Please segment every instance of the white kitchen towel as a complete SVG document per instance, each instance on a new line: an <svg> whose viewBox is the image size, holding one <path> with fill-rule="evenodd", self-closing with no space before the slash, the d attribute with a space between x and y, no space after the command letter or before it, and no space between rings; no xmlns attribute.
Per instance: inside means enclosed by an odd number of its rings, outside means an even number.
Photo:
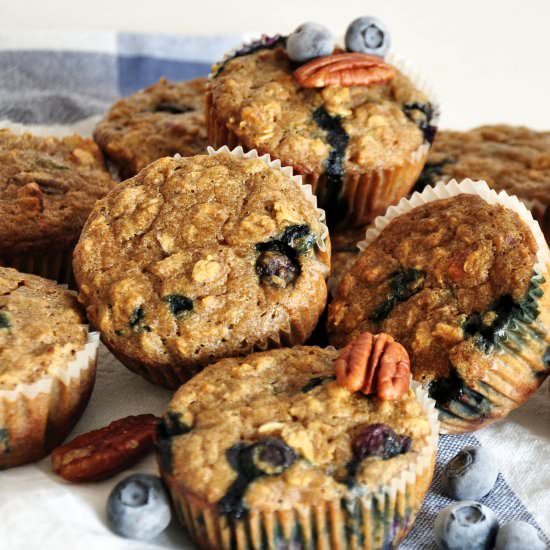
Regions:
<svg viewBox="0 0 550 550"><path fill-rule="evenodd" d="M207 74L211 63L241 40L240 36L196 37L118 33L44 33L0 33L0 120L0 126L9 126L18 131L30 130L45 135L62 135L74 132L89 136L100 115L116 98L157 81L161 75L176 80ZM128 541L112 534L105 522L105 501L114 484L131 472L157 472L153 457L149 457L131 469L110 480L99 483L75 485L64 482L52 473L48 458L35 464L0 472L0 550L71 550L76 549L127 550L193 547L176 521L160 538L148 543ZM492 452L501 472L495 489L481 501L494 510L501 522L521 518L537 526L550 545L550 397L547 383L527 403L504 420L470 435L441 437L434 480L412 532L399 548L405 550L434 549L432 525L438 511L451 501L442 494L440 478L442 465L466 444L484 445ZM97 382L90 404L75 429L73 435L106 425L112 420L132 414L147 413L161 414L171 395L169 391L154 387L125 369L103 346L100 351Z"/></svg>

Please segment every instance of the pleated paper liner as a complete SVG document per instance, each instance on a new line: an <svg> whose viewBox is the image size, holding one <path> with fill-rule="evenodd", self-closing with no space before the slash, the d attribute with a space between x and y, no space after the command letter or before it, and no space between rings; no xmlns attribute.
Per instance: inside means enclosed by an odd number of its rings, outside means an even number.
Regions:
<svg viewBox="0 0 550 550"><path fill-rule="evenodd" d="M95 380L96 362L99 337L98 332L90 332L84 348L77 353L74 359L62 368L52 369L46 374L31 384L18 384L13 390L0 390L0 469L16 466L37 460L45 456L67 436L83 412L91 394Z"/></svg>
<svg viewBox="0 0 550 550"><path fill-rule="evenodd" d="M179 519L195 543L203 549L236 550L298 548L337 550L344 549L379 550L396 547L405 537L410 530L431 482L434 468L439 426L434 402L420 385L413 383L416 396L427 416L431 426L431 432L422 448L412 456L408 467L388 485L371 490L367 486L360 496L351 492L344 498L326 501L321 500L312 505L300 504L294 507L277 510L252 509L240 520L218 513L216 503L209 503L191 491L182 483L169 474L163 473Z"/></svg>
<svg viewBox="0 0 550 550"><path fill-rule="evenodd" d="M342 179L340 197L345 204L345 213L338 213L347 224L358 226L368 223L384 212L389 205L394 204L411 191L427 160L430 144L426 141L399 164L387 167L372 167L361 173L345 173ZM242 145L246 147L251 145L244 143L238 135L227 127L223 113L218 112L214 103L211 91L206 93L208 139L211 144L217 147L224 145L231 147ZM435 130L439 122L440 108L434 93L424 80L402 59L393 54L388 54L387 61L408 77L419 90L429 97L433 112L431 119L428 123ZM301 174L307 184L311 185L313 192L319 197L326 196L330 184L325 173L301 171L297 165L294 170ZM336 205L325 203L320 198L320 205L327 210ZM273 154L272 150L264 150L257 144L253 144L263 153ZM227 54L222 63L232 58L233 51ZM216 78L213 74L209 78Z"/></svg>
<svg viewBox="0 0 550 550"><path fill-rule="evenodd" d="M487 353L473 347L472 360L483 366L483 376L468 385L460 378L448 380L454 385L449 398L438 403L442 433L460 433L474 430L490 422L503 417L520 405L543 383L550 370L550 291L547 272L550 260L550 252L538 223L534 220L532 214L521 200L502 191L498 193L490 188L486 182L466 179L459 183L454 180L447 183L441 181L433 187L428 186L420 193L416 192L408 199L403 199L395 206L390 207L384 216L379 217L367 231L365 239L357 244L360 250L366 249L392 220L424 204L464 194L478 195L489 204L499 204L517 213L534 235L537 246L537 255L534 272L521 314L506 329L495 349ZM431 391L438 393L435 384Z"/></svg>
<svg viewBox="0 0 550 550"><path fill-rule="evenodd" d="M74 242L61 250L56 250L32 251L16 253L6 253L0 252L0 266L14 268L23 273L33 274L56 281L60 284L66 284L71 288L75 288L74 279L72 269L72 254L75 244Z"/></svg>
<svg viewBox="0 0 550 550"><path fill-rule="evenodd" d="M297 185L297 192L302 192L308 201L314 206L321 228L321 234L317 242L317 249L313 258L308 260L307 269L312 270L316 276L315 284L308 285L301 298L308 307L300 307L287 311L287 318L285 327L274 327L272 333L260 336L256 335L240 347L226 353L224 357L245 355L257 351L263 351L274 348L287 347L303 344L313 332L326 305L327 293L326 282L330 268L330 242L328 228L325 222L325 212L317 206L317 200L309 185L303 184L300 176L294 175L291 167L282 167L280 160L271 160L268 154L260 156L256 150L245 152L240 146L230 150L226 145L216 150L209 146L207 150L208 155L230 154L238 158L249 159L259 159L272 169L280 171ZM126 367L150 382L171 389L176 389L206 365L191 361L186 363L156 364L149 364L129 356L114 344L103 337L103 341L110 350ZM213 362L223 357L214 357Z"/></svg>

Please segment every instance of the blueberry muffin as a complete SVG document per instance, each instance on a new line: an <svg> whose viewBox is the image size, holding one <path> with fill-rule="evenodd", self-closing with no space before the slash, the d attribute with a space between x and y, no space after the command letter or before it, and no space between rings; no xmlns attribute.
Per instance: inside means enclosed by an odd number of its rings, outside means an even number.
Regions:
<svg viewBox="0 0 550 550"><path fill-rule="evenodd" d="M247 354L250 350L303 343L313 330L326 302L326 279L330 260L329 245L323 212L315 207L313 198L288 169L281 170L276 163L237 151L232 154L227 150L193 157L159 159L120 185L95 207L84 229L74 255L74 269L82 300L90 320L101 332L103 341L123 363L152 382L175 388L203 366L226 356Z"/></svg>
<svg viewBox="0 0 550 550"><path fill-rule="evenodd" d="M306 23L288 37L265 38L242 48L214 67L207 99L207 121L209 142L218 146L241 144L245 149L255 148L292 167L311 185L327 215L331 226L343 219L356 225L365 224L408 193L422 170L435 130L437 108L407 75L381 57L355 51L347 52L337 48L330 41L323 50L302 53L295 45L308 30Z"/></svg>
<svg viewBox="0 0 550 550"><path fill-rule="evenodd" d="M288 548L362 548L371 550L396 547L411 527L432 478L437 439L437 415L423 390L408 390L397 400L387 401L343 388L335 379L335 368L338 352L332 348L299 346L252 354L244 358L228 358L208 367L178 390L170 402L159 426L157 443L159 467L180 519L199 548L233 549Z"/></svg>
<svg viewBox="0 0 550 550"><path fill-rule="evenodd" d="M439 184L408 202L404 201L368 232L366 242L359 244L363 251L349 272L345 274L329 308L328 322L329 342L341 346L362 331L387 332L403 344L411 356L413 377L428 388L440 411L440 419L446 432L470 431L504 416L521 404L539 387L550 370L550 315L547 276L548 250L540 229L527 209L516 198L494 192L481 182Z"/></svg>
<svg viewBox="0 0 550 550"><path fill-rule="evenodd" d="M432 185L441 180L448 181L452 179L461 180L466 177L486 181L489 186L497 191L505 190L508 194L518 196L532 211L536 219L542 223L546 209L550 201L550 132L540 132L521 127L501 125L479 127L465 132L447 130L439 132L431 150L427 163L414 189L421 191L427 185Z"/></svg>
<svg viewBox="0 0 550 550"><path fill-rule="evenodd" d="M331 274L328 281L328 286L330 294L334 294L342 277L351 267L357 258L359 251L357 243L363 240L365 236L367 226L361 226L359 227L338 227L330 232L331 242Z"/></svg>
<svg viewBox="0 0 550 550"><path fill-rule="evenodd" d="M95 379L95 363L98 341L98 334L89 334L83 313L74 295L52 281L32 275L23 274L11 268L0 267L0 469L19 465L42 458L69 433L87 404Z"/></svg>
<svg viewBox="0 0 550 550"><path fill-rule="evenodd" d="M116 102L95 129L94 138L108 159L114 164L122 178L132 177L144 167L153 161L165 156L172 156L177 153L188 156L205 152L207 145L205 119L205 95L207 84L207 78L199 78L187 81L173 82L163 78L159 82L145 89L123 98Z"/></svg>
<svg viewBox="0 0 550 550"><path fill-rule="evenodd" d="M69 282L71 277L71 253L86 219L95 201L103 196L114 186L114 182L105 168L101 152L93 141L77 136L59 138L34 136L30 134L18 135L7 129L0 129L0 265L13 267L63 282Z"/></svg>

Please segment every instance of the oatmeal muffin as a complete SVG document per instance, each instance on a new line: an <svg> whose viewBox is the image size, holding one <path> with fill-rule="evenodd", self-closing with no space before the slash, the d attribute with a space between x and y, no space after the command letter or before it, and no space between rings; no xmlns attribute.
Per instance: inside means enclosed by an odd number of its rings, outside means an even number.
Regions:
<svg viewBox="0 0 550 550"><path fill-rule="evenodd" d="M210 366L180 388L171 401L159 426L157 444L159 467L182 522L199 548L233 549L288 548L358 548L371 550L396 547L411 527L432 477L437 441L437 414L423 390L408 390L398 400L388 401L348 390L335 381L335 362L339 352L332 348L299 346L252 354L244 358L228 358Z"/></svg>
<svg viewBox="0 0 550 550"><path fill-rule="evenodd" d="M539 227L523 204L516 198L490 190L485 183L467 180L461 183L439 184L435 189L429 188L409 201L404 201L367 233L366 241L359 244L363 251L351 269L343 278L329 309L328 330L331 343L341 346L356 334L366 330L387 332L403 344L411 355L413 377L427 387L437 403L444 430L448 432L469 431L502 417L525 401L547 376L550 365L550 295L547 282L548 250Z"/></svg>
<svg viewBox="0 0 550 550"><path fill-rule="evenodd" d="M205 93L207 85L207 78L198 78L190 81L172 82L162 78L158 83L122 99L115 103L95 129L94 138L108 159L114 164L123 179L132 177L144 167L155 160L165 156L172 156L177 153L188 156L205 152L207 145L205 119Z"/></svg>
<svg viewBox="0 0 550 550"><path fill-rule="evenodd" d="M328 232L323 222L324 213L316 208L313 198L288 169L281 170L276 164L236 149L232 154L226 149L194 157L160 159L144 169L135 177L121 184L95 207L84 229L74 256L75 276L90 320L101 332L103 341L124 364L154 383L175 388L203 366L226 356L246 354L255 349L303 343L313 330L326 302L326 279L330 260Z"/></svg>
<svg viewBox="0 0 550 550"><path fill-rule="evenodd" d="M325 209L331 226L343 218L356 225L365 224L409 192L424 165L429 147L435 133L437 108L423 91L395 65L384 63L382 58L337 49L329 55L315 58L300 66L290 59L286 48L286 36L253 43L230 55L214 69L207 98L207 120L209 141L213 144L255 148L291 166L311 184L321 207ZM324 71L330 71L316 79L316 74ZM384 79L376 80L383 70Z"/></svg>
<svg viewBox="0 0 550 550"><path fill-rule="evenodd" d="M441 180L448 181L452 179L461 180L466 177L486 181L489 186L497 191L505 190L508 194L518 196L532 211L534 216L542 223L546 209L550 202L550 132L540 132L521 127L501 125L479 127L465 132L447 130L439 132L431 150L427 163L414 189L421 191L427 185L432 185Z"/></svg>
<svg viewBox="0 0 550 550"><path fill-rule="evenodd" d="M357 258L359 251L357 243L363 240L365 236L367 226L362 226L358 227L338 227L330 231L331 243L331 274L327 283L330 294L334 294L342 277L351 267Z"/></svg>
<svg viewBox="0 0 550 550"><path fill-rule="evenodd" d="M103 196L114 186L114 182L105 168L102 155L93 141L76 136L60 138L34 136L30 134L18 135L7 129L0 129L0 265L15 267L22 271L30 272L63 282L69 282L71 274L71 254L82 227L95 201Z"/></svg>
<svg viewBox="0 0 550 550"><path fill-rule="evenodd" d="M83 314L73 293L58 286L52 281L32 275L23 274L11 268L0 267L0 469L20 465L43 457L63 440L80 416L86 405L94 384L96 352L99 339L97 334L88 332Z"/></svg>

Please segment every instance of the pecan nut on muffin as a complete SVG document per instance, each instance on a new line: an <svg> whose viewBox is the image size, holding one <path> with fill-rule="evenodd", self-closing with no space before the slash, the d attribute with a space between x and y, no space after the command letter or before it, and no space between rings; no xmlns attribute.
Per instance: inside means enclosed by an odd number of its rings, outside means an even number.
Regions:
<svg viewBox="0 0 550 550"><path fill-rule="evenodd" d="M508 194L518 196L532 212L535 218L542 224L550 201L550 132L535 131L524 127L501 125L482 126L465 132L445 130L439 132L430 152L426 165L415 187L419 192L427 185L433 185L439 181L460 180L467 178L486 181L489 186L497 191L505 190Z"/></svg>
<svg viewBox="0 0 550 550"><path fill-rule="evenodd" d="M311 191L279 163L238 149L231 153L225 148L212 154L180 158L165 158L152 163L133 178L122 183L95 207L84 229L74 256L75 275L89 319L101 332L103 341L126 365L155 383L175 388L203 366L226 356L246 354L256 349L303 343L313 330L326 303L326 282L330 259L328 231L323 222L324 212L316 208Z"/></svg>
<svg viewBox="0 0 550 550"><path fill-rule="evenodd" d="M88 333L83 314L75 296L52 281L32 275L23 274L13 269L0 267L0 469L20 465L43 457L66 437L80 416L86 405L94 384L96 355L99 338L97 333Z"/></svg>
<svg viewBox="0 0 550 550"><path fill-rule="evenodd" d="M431 99L399 67L399 62L359 51L343 51L329 41L322 55L314 48L297 59L294 44L309 32L306 24L287 37L264 38L227 55L225 60L213 68L207 100L208 137L211 144L255 148L291 166L311 184L321 207L326 209L330 226L342 219L357 225L365 224L409 192L424 166L429 146L435 133L438 109Z"/></svg>
<svg viewBox="0 0 550 550"><path fill-rule="evenodd" d="M550 365L550 316L547 274L549 255L541 230L525 206L517 198L489 189L485 183L466 180L459 184L452 182L431 187L394 207L369 230L365 241L359 245L363 250L349 272L344 275L329 310L328 323L329 341L340 346L363 330L387 332L400 341L410 353L413 377L428 388L437 405L444 430L450 432L469 431L502 417L525 401L547 376Z"/></svg>
<svg viewBox="0 0 550 550"><path fill-rule="evenodd" d="M205 97L207 78L199 78L187 81L173 82L163 78L158 83L121 99L114 104L94 130L94 138L107 158L114 164L122 178L128 178L133 176L149 163L165 156L171 156L177 153L187 156L206 152Z"/></svg>
<svg viewBox="0 0 550 550"><path fill-rule="evenodd" d="M159 426L157 444L159 466L181 521L199 548L233 549L290 548L358 548L371 550L396 547L412 526L432 477L437 443L437 414L423 389L410 390L408 373L392 400L379 397L383 385L378 381L376 390L365 390L362 385L369 373L380 379L379 373L369 371L379 363L395 368L404 356L385 339L379 355L372 342L383 336L363 335L356 349L340 354L336 349L302 346L256 353L244 358L228 358L208 367L180 388L171 401ZM363 373L359 386L353 383L357 369Z"/></svg>
<svg viewBox="0 0 550 550"><path fill-rule="evenodd" d="M34 273L66 283L71 280L71 253L86 219L95 201L105 195L115 184L104 165L101 152L93 141L77 136L59 138L34 136L30 134L18 135L7 129L0 129L0 265L14 267L22 271Z"/></svg>

